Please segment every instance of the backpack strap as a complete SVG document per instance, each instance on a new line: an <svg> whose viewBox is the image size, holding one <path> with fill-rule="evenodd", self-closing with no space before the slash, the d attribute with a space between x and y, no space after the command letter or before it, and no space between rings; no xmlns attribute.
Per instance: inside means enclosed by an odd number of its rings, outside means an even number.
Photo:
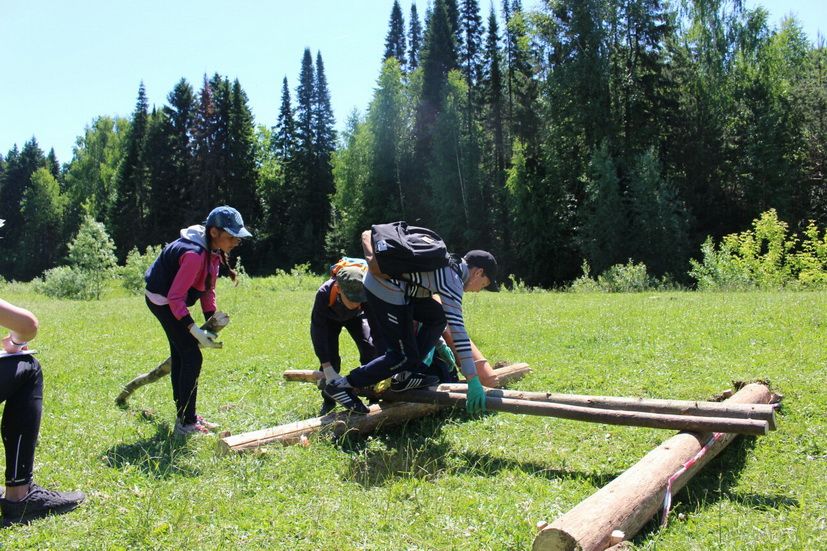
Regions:
<svg viewBox="0 0 827 551"><path fill-rule="evenodd" d="M331 287L329 299L329 307L332 308L335 304L340 290L339 287L338 282L334 281L333 285Z"/></svg>

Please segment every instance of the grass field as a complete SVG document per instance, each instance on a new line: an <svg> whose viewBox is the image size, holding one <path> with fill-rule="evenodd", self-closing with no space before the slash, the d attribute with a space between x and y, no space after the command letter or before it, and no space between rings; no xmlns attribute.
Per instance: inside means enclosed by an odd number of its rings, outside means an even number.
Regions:
<svg viewBox="0 0 827 551"><path fill-rule="evenodd" d="M37 313L42 331L35 342L46 376L45 413L36 461L36 480L46 487L85 490L89 500L74 513L0 531L0 547L11 549L238 549L530 549L538 519L553 520L621 473L674 432L502 414L471 418L460 412L419 421L363 439L334 440L324 436L311 439L310 447L269 447L265 452L219 458L213 436L181 442L170 436L174 413L168 380L139 389L125 411L112 403L124 382L153 367L168 354L162 332L140 298L114 290L100 302L53 301L15 284L0 288L0 296ZM466 297L466 318L472 337L490 360L527 361L535 371L515 386L529 390L703 400L730 386L732 380L766 379L785 397L777 431L756 439L739 439L676 496L670 523L664 530L652 522L632 541L637 549L827 549L827 319L827 293L686 293L635 294L483 293ZM199 396L199 412L235 434L314 416L321 402L315 387L280 380L283 369L317 367L308 335L313 283L291 291L271 278L251 281L235 289L222 280L218 305L233 317L223 334L224 350L206 351ZM345 365L355 366L355 347L344 341Z"/></svg>

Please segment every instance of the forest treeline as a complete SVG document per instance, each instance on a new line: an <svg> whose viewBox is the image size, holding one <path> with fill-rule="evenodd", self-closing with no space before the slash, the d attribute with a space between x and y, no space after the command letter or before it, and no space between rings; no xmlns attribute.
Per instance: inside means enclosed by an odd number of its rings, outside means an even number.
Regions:
<svg viewBox="0 0 827 551"><path fill-rule="evenodd" d="M0 234L0 276L25 281L65 261L68 245L86 213L101 222L113 240L121 263L130 251L173 240L182 226L200 222L213 205L227 203L239 209L257 236L240 249L246 271L262 274L304 263L320 269L344 254L359 255L358 234L373 223L402 219L437 230L455 252L481 247L494 251L506 272L531 285L554 286L576 279L585 260L595 274L627 261L644 263L653 274L684 281L705 240L741 231L770 208L795 231L827 222L827 196L824 179L827 143L827 48L810 42L794 18L773 27L765 10L732 0L547 0L537 11L526 11L519 0L504 0L484 14L477 0L434 0L421 18L414 3L406 11L395 1L377 67L376 87L366 112L350 114L342 134L337 136L322 55L305 49L295 87L283 78L278 119L257 126L240 82L221 75L207 76L195 87L182 78L161 107L149 107L142 83L130 118L98 116L77 140L71 161L61 164L52 151L45 153L34 138L0 157L0 218L7 220Z"/></svg>

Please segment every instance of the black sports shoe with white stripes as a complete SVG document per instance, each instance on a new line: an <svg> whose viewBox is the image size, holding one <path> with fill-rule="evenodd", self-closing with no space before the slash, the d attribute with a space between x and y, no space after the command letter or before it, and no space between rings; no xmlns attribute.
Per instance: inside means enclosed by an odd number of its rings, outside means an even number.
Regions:
<svg viewBox="0 0 827 551"><path fill-rule="evenodd" d="M327 383L323 391L326 396L334 400L339 404L352 413L363 415L368 413L369 410L354 393L352 389L339 384L340 379Z"/></svg>
<svg viewBox="0 0 827 551"><path fill-rule="evenodd" d="M432 386L439 385L441 381L437 376L407 371L402 371L392 376L391 381L390 390L396 392L402 392L413 389Z"/></svg>

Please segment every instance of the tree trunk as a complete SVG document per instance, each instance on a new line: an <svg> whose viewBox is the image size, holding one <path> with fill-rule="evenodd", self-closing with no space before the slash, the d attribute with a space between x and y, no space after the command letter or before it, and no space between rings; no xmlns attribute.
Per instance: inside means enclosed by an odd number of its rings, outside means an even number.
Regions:
<svg viewBox="0 0 827 551"><path fill-rule="evenodd" d="M718 434L715 440L712 434L680 433L665 441L617 478L546 527L534 539L533 550L578 550L585 551L604 550L611 545L611 533L620 529L628 539L633 537L658 511L663 501L669 480L683 470L672 482L671 491L676 493L713 458L735 439L736 435L729 433ZM724 403L737 404L768 403L774 398L768 387L762 384L748 384ZM706 446L706 453L699 456Z"/></svg>

